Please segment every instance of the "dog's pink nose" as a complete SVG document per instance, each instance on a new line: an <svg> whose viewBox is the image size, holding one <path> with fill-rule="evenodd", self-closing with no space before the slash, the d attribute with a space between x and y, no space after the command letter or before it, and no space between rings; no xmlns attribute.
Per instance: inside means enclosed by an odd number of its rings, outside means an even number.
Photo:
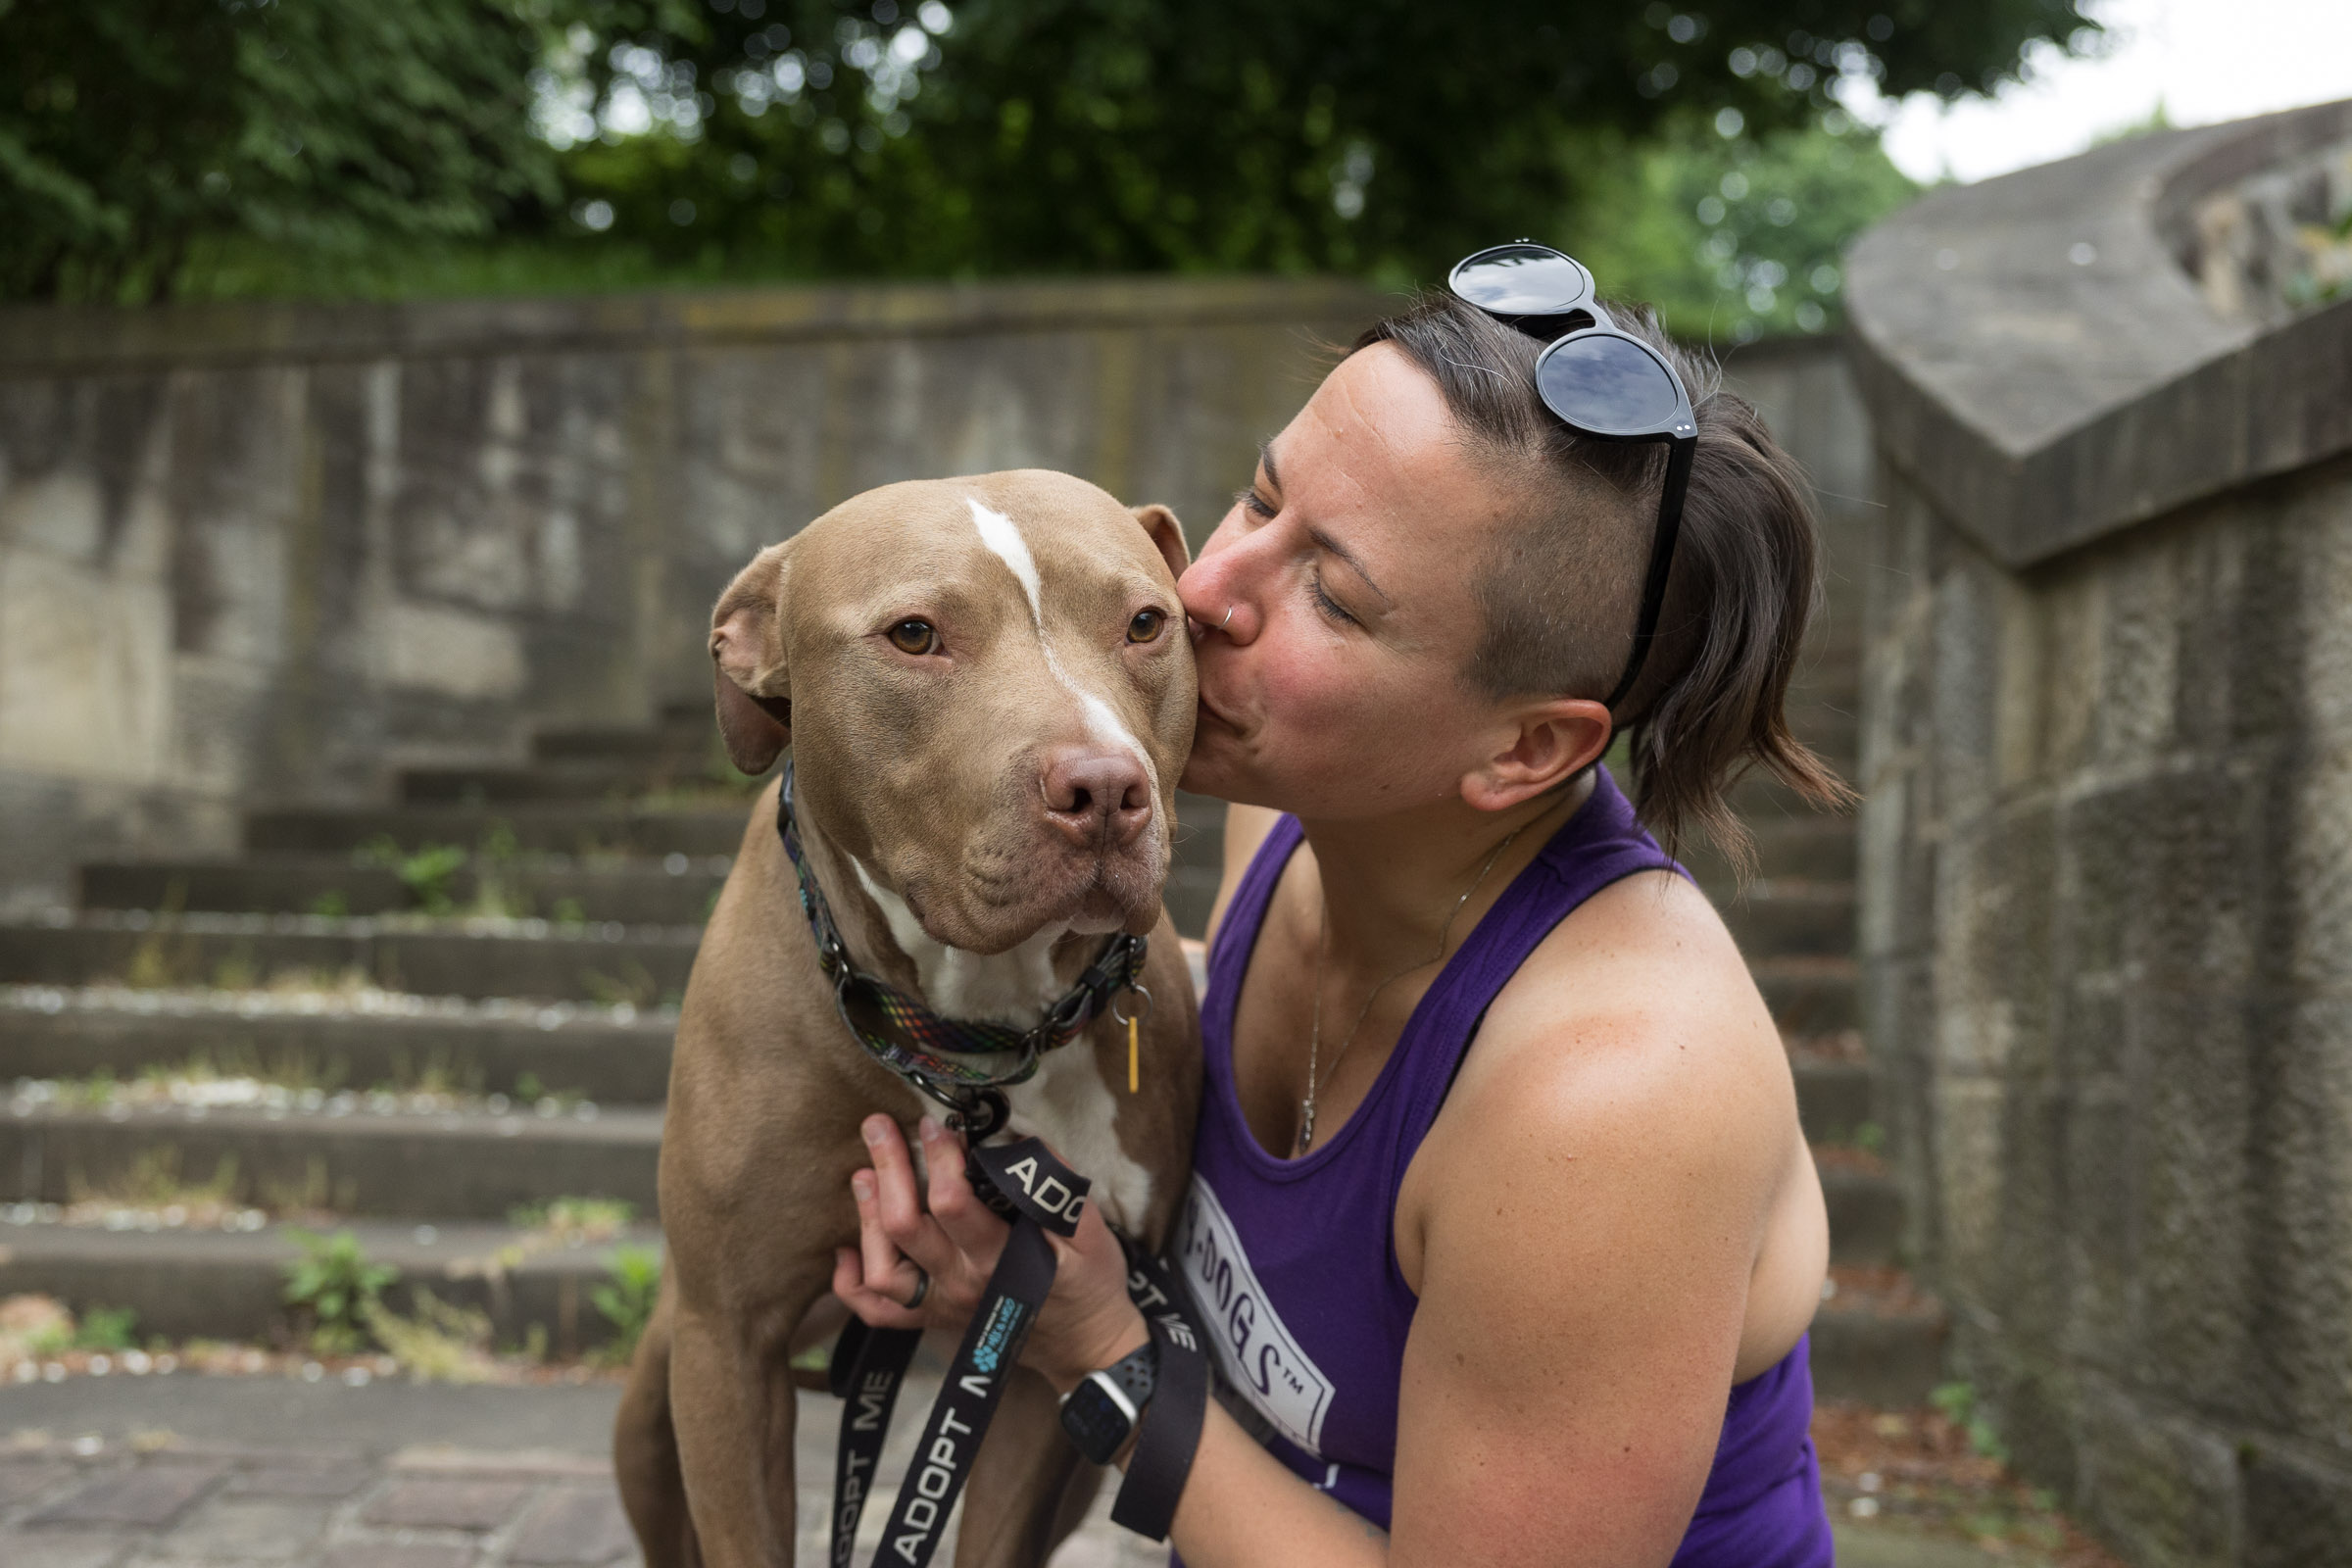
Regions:
<svg viewBox="0 0 2352 1568"><path fill-rule="evenodd" d="M1151 820L1152 804L1150 782L1139 760L1127 753L1091 754L1059 753L1049 760L1042 782L1046 813L1050 821L1081 848L1126 848L1140 837Z"/></svg>

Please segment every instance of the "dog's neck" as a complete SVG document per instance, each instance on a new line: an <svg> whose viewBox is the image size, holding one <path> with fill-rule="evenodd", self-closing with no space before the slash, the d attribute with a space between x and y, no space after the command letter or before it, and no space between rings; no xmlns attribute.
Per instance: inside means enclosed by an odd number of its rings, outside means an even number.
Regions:
<svg viewBox="0 0 2352 1568"><path fill-rule="evenodd" d="M904 898L885 886L862 860L827 841L804 815L795 814L804 854L851 950L853 962L914 996L943 1017L1027 1027L1075 981L1090 944L1071 941L1067 925L1049 926L1007 952L982 956L932 939Z"/></svg>

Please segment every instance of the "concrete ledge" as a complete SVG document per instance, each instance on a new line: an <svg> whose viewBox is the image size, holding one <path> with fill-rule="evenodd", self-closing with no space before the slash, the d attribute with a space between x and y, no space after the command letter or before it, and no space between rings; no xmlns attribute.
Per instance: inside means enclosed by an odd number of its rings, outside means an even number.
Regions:
<svg viewBox="0 0 2352 1568"><path fill-rule="evenodd" d="M74 307L0 309L0 376L144 366L370 358L594 350L1128 327L1372 320L1396 301L1353 282L1327 279L1138 277L1126 279L768 288L386 303L222 303L130 311Z"/></svg>
<svg viewBox="0 0 2352 1568"><path fill-rule="evenodd" d="M1858 368L1883 451L1954 523L2007 567L2025 566L2250 480L2302 467L2352 447L2352 301L2310 312L2271 329L2218 316L2177 260L2172 225L2200 197L2253 168L2352 137L2352 100L2230 124L2149 136L1995 180L1935 193L1864 236L1848 258L1848 292Z"/></svg>

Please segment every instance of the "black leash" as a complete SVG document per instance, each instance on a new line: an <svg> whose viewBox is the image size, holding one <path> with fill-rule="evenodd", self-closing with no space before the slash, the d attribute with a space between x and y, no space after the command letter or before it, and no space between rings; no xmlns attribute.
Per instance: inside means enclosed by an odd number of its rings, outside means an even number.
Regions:
<svg viewBox="0 0 2352 1568"><path fill-rule="evenodd" d="M995 1147L982 1143L1006 1125L1005 1089L1033 1077L1044 1054L1073 1042L1105 1013L1128 1026L1130 1092L1135 1092L1138 1011L1116 1008L1122 992L1151 1004L1142 983L1148 939L1115 932L1073 985L1029 1029L943 1018L918 1000L857 968L804 853L793 811L793 768L788 759L779 792L777 829L794 869L819 961L848 1033L868 1054L950 1111L946 1124L964 1138L974 1192L1013 1227L931 1413L885 1533L881 1555L910 1568L927 1565L1058 1264L1044 1232L1073 1237L1090 1184L1032 1138ZM1156 1381L1114 1509L1113 1520L1155 1541L1164 1540L1200 1441L1207 1397L1207 1365L1178 1280L1141 1246L1123 1236L1130 1297L1146 1316L1159 1358ZM845 1403L838 1446L830 1555L831 1568L848 1568L898 1396L920 1331L871 1329L853 1317L833 1348L828 1386ZM1012 1057L1011 1067L994 1071L964 1057Z"/></svg>
<svg viewBox="0 0 2352 1568"><path fill-rule="evenodd" d="M876 1560L926 1568L1058 1265L1045 1232L1073 1237L1090 1183L1054 1157L1038 1139L1024 1139L1005 1145L970 1149L967 1167L976 1193L1013 1226L928 1418L882 1540ZM1157 1384L1114 1508L1113 1521L1157 1541L1164 1540L1200 1441L1207 1395L1207 1365L1177 1280L1140 1246L1120 1237L1129 1262L1128 1290L1147 1318L1161 1358ZM834 1568L851 1568L858 1529L903 1378L921 1332L869 1329L853 1318L835 1348L828 1382L845 1401L839 1446L829 1559Z"/></svg>

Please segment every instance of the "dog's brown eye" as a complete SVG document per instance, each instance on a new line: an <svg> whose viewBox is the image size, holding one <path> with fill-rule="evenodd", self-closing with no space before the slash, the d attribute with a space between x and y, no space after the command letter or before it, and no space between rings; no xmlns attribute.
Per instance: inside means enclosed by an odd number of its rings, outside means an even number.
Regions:
<svg viewBox="0 0 2352 1568"><path fill-rule="evenodd" d="M930 655L938 650L938 638L935 628L927 621L917 618L907 618L891 627L888 636L897 649L911 656Z"/></svg>
<svg viewBox="0 0 2352 1568"><path fill-rule="evenodd" d="M1164 628L1167 618L1163 612L1155 609L1146 609L1137 612L1130 622L1127 632L1128 641L1132 643L1149 643L1157 639Z"/></svg>

